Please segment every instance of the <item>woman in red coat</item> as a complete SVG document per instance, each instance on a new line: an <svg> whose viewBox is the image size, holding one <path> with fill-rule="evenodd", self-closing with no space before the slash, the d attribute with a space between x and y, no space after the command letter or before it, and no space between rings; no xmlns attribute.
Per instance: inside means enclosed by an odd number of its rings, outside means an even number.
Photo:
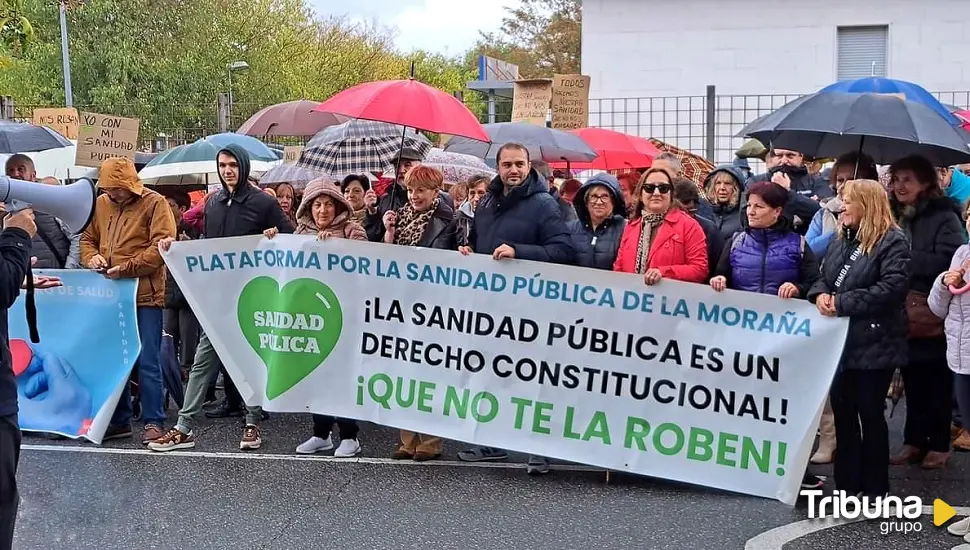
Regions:
<svg viewBox="0 0 970 550"><path fill-rule="evenodd" d="M632 219L628 222L622 236L614 266L614 271L643 274L646 285L654 285L664 278L687 282L702 283L707 279L709 262L707 254L706 238L702 228L690 215L682 211L672 199L672 176L663 168L652 168L643 174L634 193L635 206Z"/></svg>

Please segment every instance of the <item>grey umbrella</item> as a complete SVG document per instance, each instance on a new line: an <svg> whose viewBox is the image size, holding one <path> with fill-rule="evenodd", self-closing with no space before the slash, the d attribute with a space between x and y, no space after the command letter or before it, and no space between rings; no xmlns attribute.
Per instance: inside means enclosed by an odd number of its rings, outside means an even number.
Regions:
<svg viewBox="0 0 970 550"><path fill-rule="evenodd" d="M482 125L491 138L491 144L457 136L451 138L445 148L445 152L465 154L488 160L494 161L499 148L506 143L519 143L527 147L531 158L544 160L548 162L566 161L571 162L589 162L597 158L597 153L581 138L571 133L522 122L500 123Z"/></svg>
<svg viewBox="0 0 970 550"><path fill-rule="evenodd" d="M795 150L814 158L835 158L844 153L860 151L872 157L877 164L889 164L908 155L921 155L937 166L946 166L970 162L970 133L949 123L946 119L930 107L892 95L869 93L819 92L795 100L745 126L738 135L755 138L774 147Z"/></svg>
<svg viewBox="0 0 970 550"><path fill-rule="evenodd" d="M0 154L10 154L42 151L64 147L68 147L74 145L69 140L50 128L31 124L0 120Z"/></svg>

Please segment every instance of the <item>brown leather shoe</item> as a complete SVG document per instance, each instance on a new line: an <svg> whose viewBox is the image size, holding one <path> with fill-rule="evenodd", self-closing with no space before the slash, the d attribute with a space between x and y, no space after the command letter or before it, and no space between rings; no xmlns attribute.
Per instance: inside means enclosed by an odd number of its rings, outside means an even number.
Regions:
<svg viewBox="0 0 970 550"><path fill-rule="evenodd" d="M941 469L945 468L951 455L951 452L943 452L929 451L919 466L922 467L920 468L929 470L936 469Z"/></svg>
<svg viewBox="0 0 970 550"><path fill-rule="evenodd" d="M956 425L951 423L950 433L951 437L951 441L957 439L964 430L960 427Z"/></svg>
<svg viewBox="0 0 970 550"><path fill-rule="evenodd" d="M395 460L405 460L412 459L415 455L402 449L398 449L393 453L391 458Z"/></svg>
<svg viewBox="0 0 970 550"><path fill-rule="evenodd" d="M952 445L954 450L963 452L970 451L970 434L966 430L962 430L958 436L954 439Z"/></svg>
<svg viewBox="0 0 970 550"><path fill-rule="evenodd" d="M920 462L924 456L922 451L917 447L910 445L904 445L900 452L896 455L890 458L890 464L895 465L915 464Z"/></svg>
<svg viewBox="0 0 970 550"><path fill-rule="evenodd" d="M158 425L152 424L146 424L144 430L143 429L142 442L145 446L146 445L151 442L161 438L166 434Z"/></svg>

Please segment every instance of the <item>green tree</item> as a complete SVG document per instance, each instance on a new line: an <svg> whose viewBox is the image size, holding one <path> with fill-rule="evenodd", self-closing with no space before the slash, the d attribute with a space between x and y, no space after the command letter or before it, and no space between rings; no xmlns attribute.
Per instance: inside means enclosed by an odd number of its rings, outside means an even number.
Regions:
<svg viewBox="0 0 970 550"><path fill-rule="evenodd" d="M517 64L523 77L548 77L555 73L574 74L581 72L581 36L582 8L580 0L522 0L517 8L506 8L509 14L503 19L502 32L483 33L476 47L470 52L468 61L474 62L480 53Z"/></svg>
<svg viewBox="0 0 970 550"><path fill-rule="evenodd" d="M14 55L20 54L25 46L35 38L35 32L32 24L25 14L24 0L0 0L0 56L7 55L3 52Z"/></svg>

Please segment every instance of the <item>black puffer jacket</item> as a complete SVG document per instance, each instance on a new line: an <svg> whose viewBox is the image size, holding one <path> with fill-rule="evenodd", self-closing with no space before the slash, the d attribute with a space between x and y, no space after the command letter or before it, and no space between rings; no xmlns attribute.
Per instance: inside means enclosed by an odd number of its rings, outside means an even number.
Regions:
<svg viewBox="0 0 970 550"><path fill-rule="evenodd" d="M626 206L616 178L608 174L596 174L584 183L574 197L573 205L577 218L566 223L570 232L577 266L597 269L612 270L626 222L625 216ZM586 202L586 196L593 186L601 186L607 188L612 196L614 208L612 215L596 228L592 228Z"/></svg>
<svg viewBox="0 0 970 550"><path fill-rule="evenodd" d="M921 201L914 210L907 211L893 196L890 201L894 217L910 239L913 262L910 281L910 289L928 293L939 274L949 269L950 262L956 250L966 242L960 207L954 200L947 197L940 197Z"/></svg>
<svg viewBox="0 0 970 550"><path fill-rule="evenodd" d="M64 229L62 225L53 215L38 211L34 211L37 233L31 241L31 255L37 258L37 262L32 266L39 269L62 269L66 267L71 250L72 238ZM54 246L53 250L47 245L48 240Z"/></svg>
<svg viewBox="0 0 970 550"><path fill-rule="evenodd" d="M504 243L513 248L517 259L564 264L572 264L574 260L572 242L557 201L550 195L547 183L533 168L526 179L519 184L511 187L506 195L502 180L497 175L490 183L486 194L477 205L468 243L476 253L490 255Z"/></svg>
<svg viewBox="0 0 970 550"><path fill-rule="evenodd" d="M908 289L928 294L937 277L943 272L949 269L950 261L957 249L966 242L961 219L961 209L955 201L947 197L938 197L920 201L915 208L906 208L892 197L890 201L894 217L907 235L911 243L912 266ZM936 338L910 339L909 353L911 361L945 361L946 341L944 335Z"/></svg>
<svg viewBox="0 0 970 550"><path fill-rule="evenodd" d="M891 229L875 246L870 254L861 254L852 262L851 257L859 244L851 230L846 230L840 239L833 240L821 265L821 276L808 293L808 299L814 304L821 293L835 294L835 307L838 317L849 317L849 327L840 366L840 370L875 370L900 368L908 363L907 320L905 305L908 290L912 257L905 234L899 229ZM850 264L841 283L836 289L836 284L846 264Z"/></svg>

